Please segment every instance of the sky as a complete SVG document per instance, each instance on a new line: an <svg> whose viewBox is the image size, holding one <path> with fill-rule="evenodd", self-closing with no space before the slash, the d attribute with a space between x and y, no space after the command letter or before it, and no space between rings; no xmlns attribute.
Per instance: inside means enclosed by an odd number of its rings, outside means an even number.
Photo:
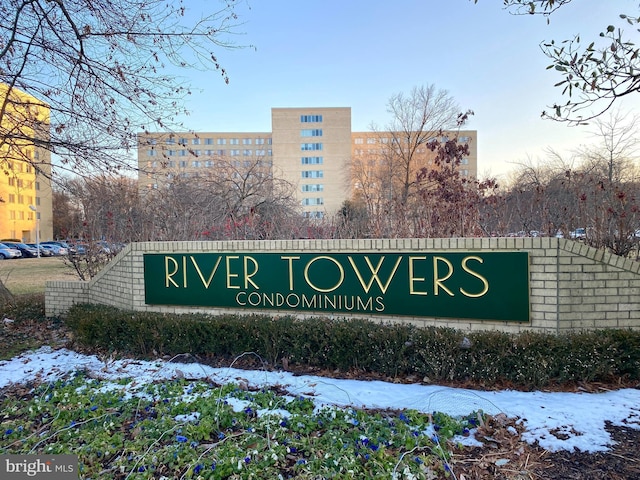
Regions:
<svg viewBox="0 0 640 480"><path fill-rule="evenodd" d="M550 63L539 48L543 41L571 39L577 33L584 39L595 39L611 23L619 24L618 14L637 12L637 0L576 0L551 15L550 24L543 16L516 16L503 9L501 0L418 0L387 1L379 0L247 0L238 7L239 18L235 36L225 38L238 46L253 47L218 50L218 58L231 79L226 85L218 72L188 72L192 93L185 104L191 115L181 118L186 129L200 131L271 131L271 107L352 107L352 131L369 130L372 124L382 128L391 120L386 108L387 100L396 93L409 93L413 86L432 85L449 92L463 110L471 109L476 113L466 127L478 131L478 175L503 177L520 163L543 160L549 147L568 157L578 146L594 143L593 127L573 127L540 118L540 113L555 102L567 101L553 85L562 78L547 67ZM190 0L187 4L191 15L199 15L211 0ZM633 95L618 105L625 113L640 105Z"/></svg>
<svg viewBox="0 0 640 480"><path fill-rule="evenodd" d="M146 361L121 359L104 361L95 356L84 355L67 349L52 350L49 346L38 350L24 353L10 360L0 361L0 390L10 384L24 384L36 380L48 382L69 376L78 371L84 371L88 377L114 382L119 379L136 378L127 388L143 389L150 382L177 378L204 379L215 384L242 383L249 387L264 388L276 386L291 395L312 398L317 407L331 405L341 407L405 410L412 409L427 413L438 411L454 416L465 416L480 409L491 415L503 414L516 420L526 428L521 438L531 444L538 442L541 447L553 451L578 449L584 452L600 452L609 450L613 442L605 427L606 420L614 425L640 429L640 389L624 389L595 393L494 391L484 391L452 388L433 385L391 383L380 381L365 381L294 375L283 371L242 370L231 368L215 368L195 363L176 363L162 360ZM480 444L471 436L458 439L468 445ZM114 388L123 389L122 384L114 384ZM129 391L132 396L138 391Z"/></svg>

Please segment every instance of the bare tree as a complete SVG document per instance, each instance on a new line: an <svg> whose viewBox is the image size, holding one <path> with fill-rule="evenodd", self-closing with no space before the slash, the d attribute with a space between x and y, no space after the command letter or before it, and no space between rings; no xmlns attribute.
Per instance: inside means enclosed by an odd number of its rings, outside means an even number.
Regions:
<svg viewBox="0 0 640 480"><path fill-rule="evenodd" d="M73 199L69 192L57 185L53 190L52 204L53 220L53 239L62 239L73 238L79 235L82 230L82 213L79 207L75 204Z"/></svg>
<svg viewBox="0 0 640 480"><path fill-rule="evenodd" d="M131 167L128 153L136 144L136 132L155 126L166 130L181 111L183 98L190 92L184 80L171 75L168 68L215 70L228 82L227 74L218 59L216 51L232 46L228 37L237 24L236 0L198 3L203 12L190 11L191 3L181 0L170 2L161 0L3 0L0 5L0 86L0 146L3 152L0 168L17 159L31 164L40 172L44 171L38 159L28 155L30 146L51 152L58 159L57 168L75 173L112 171Z"/></svg>
<svg viewBox="0 0 640 480"><path fill-rule="evenodd" d="M446 90L437 90L433 84L428 86L414 87L408 96L402 93L394 94L388 101L387 110L391 117L385 131L390 136L390 142L386 143L386 153L383 157L386 161L391 163L391 172L393 181L399 183L398 198L401 204L405 205L417 182L416 173L422 165L419 165L420 160L424 160L428 142L433 140L438 133L456 127L460 109L458 105Z"/></svg>
<svg viewBox="0 0 640 480"><path fill-rule="evenodd" d="M273 172L271 164L263 157L237 159L233 157L217 157L212 162L212 167L196 172L180 169L163 169L157 173L165 176L164 180L158 183L158 188L143 195L146 211L154 218L153 227L148 234L150 239L159 240L214 239L279 238L292 238L291 225L300 223L300 212L295 200L295 187ZM296 217L296 222L289 221L289 217Z"/></svg>
<svg viewBox="0 0 640 480"><path fill-rule="evenodd" d="M139 214L140 206L138 195L137 181L130 177L119 175L95 175L90 177L76 177L64 181L63 187L70 197L68 203L80 216L82 224L74 231L70 231L68 236L77 238L81 241L92 242L98 240L105 240L111 243L120 242L128 242L138 240L136 218Z"/></svg>
<svg viewBox="0 0 640 480"><path fill-rule="evenodd" d="M372 125L371 146L356 150L353 161L352 175L357 189L353 199L367 206L371 235L379 237L390 236L413 236L416 212L413 204L416 200L419 187L418 173L422 167L433 167L434 154L427 144L436 140L446 142L445 132L458 126L460 110L454 99L444 90L438 90L434 85L413 87L409 94L399 93L392 96L386 105L391 119L383 130Z"/></svg>
<svg viewBox="0 0 640 480"><path fill-rule="evenodd" d="M595 246L603 246L620 255L627 255L637 242L636 231L640 225L640 193L638 189L639 181L637 163L639 142L637 138L639 117L635 115L623 114L619 111L613 111L605 118L598 118L595 122L594 136L599 140L599 144L579 150L579 154L582 161L582 166L579 172L581 176L580 207L583 223L589 227L588 241Z"/></svg>

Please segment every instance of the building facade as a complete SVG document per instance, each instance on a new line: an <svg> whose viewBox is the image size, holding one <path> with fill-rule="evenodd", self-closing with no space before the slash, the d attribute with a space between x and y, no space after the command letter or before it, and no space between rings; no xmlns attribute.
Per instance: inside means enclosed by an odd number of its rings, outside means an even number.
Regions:
<svg viewBox="0 0 640 480"><path fill-rule="evenodd" d="M286 180L295 186L296 199L305 217L322 218L337 212L345 200L351 198L358 187L353 177L353 160L358 157L372 157L388 146L387 135L371 132L351 132L351 107L304 108L272 108L272 128L270 132L235 132L147 133L139 135L138 148L139 184L141 192L156 188L177 175L189 177L215 167L220 160L235 162L240 165L244 162L262 162L271 168L272 175ZM477 131L456 132L460 141L470 144L470 153L460 167L461 175L474 179L477 173ZM429 165L434 154L426 150L418 155L416 168Z"/></svg>
<svg viewBox="0 0 640 480"><path fill-rule="evenodd" d="M30 243L53 238L51 171L51 153L41 146L48 139L49 119L49 108L36 98L14 88L10 89L5 85L0 84L0 102L3 106L0 110L0 168L3 173L0 177L0 239L12 239Z"/></svg>

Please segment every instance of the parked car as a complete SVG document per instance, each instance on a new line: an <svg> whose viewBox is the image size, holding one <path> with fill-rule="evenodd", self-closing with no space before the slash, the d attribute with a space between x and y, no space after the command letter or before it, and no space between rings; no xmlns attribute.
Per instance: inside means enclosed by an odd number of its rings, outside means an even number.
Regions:
<svg viewBox="0 0 640 480"><path fill-rule="evenodd" d="M46 243L48 244L40 244L41 249L43 249L51 253L51 255L56 256L63 256L68 254L69 253L67 248L59 246L60 245L54 244L50 244Z"/></svg>
<svg viewBox="0 0 640 480"><path fill-rule="evenodd" d="M89 248L89 244L80 243L76 243L74 246L74 250L75 251L71 252L79 255L86 255Z"/></svg>
<svg viewBox="0 0 640 480"><path fill-rule="evenodd" d="M37 250L39 248L41 258L42 257L49 257L54 255L52 250L45 248L45 246L36 244L34 243L28 243L27 245Z"/></svg>
<svg viewBox="0 0 640 480"><path fill-rule="evenodd" d="M42 246L43 245L56 245L63 248L67 250L67 253L73 253L73 250L67 242L61 241L43 241L45 242L40 242Z"/></svg>
<svg viewBox="0 0 640 480"><path fill-rule="evenodd" d="M21 252L21 256L24 258L33 258L37 257L38 250L36 248L28 246L27 244L23 243L14 242L10 242L4 241L3 243L8 246L17 249Z"/></svg>
<svg viewBox="0 0 640 480"><path fill-rule="evenodd" d="M575 230L570 232L570 237L573 239L582 239L586 238L586 229L584 228L576 228Z"/></svg>
<svg viewBox="0 0 640 480"><path fill-rule="evenodd" d="M0 255L1 259L7 259L20 258L22 257L22 253L17 249L9 246L2 243L0 243Z"/></svg>

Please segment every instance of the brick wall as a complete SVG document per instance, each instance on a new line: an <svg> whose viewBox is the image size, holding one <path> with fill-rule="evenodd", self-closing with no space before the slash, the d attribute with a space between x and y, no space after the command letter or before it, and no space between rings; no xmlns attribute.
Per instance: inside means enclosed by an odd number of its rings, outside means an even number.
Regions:
<svg viewBox="0 0 640 480"><path fill-rule="evenodd" d="M195 242L149 242L130 244L97 276L88 282L51 281L46 284L46 312L48 316L63 315L75 303L98 303L136 311L155 311L171 313L207 312L222 313L221 309L193 307L152 306L144 304L143 253L189 253L219 251L264 252L275 251L340 252L419 251L438 252L475 251L529 251L530 311L530 323L479 320L376 316L371 319L389 322L409 322L419 326L446 326L466 330L501 330L511 332L530 330L551 333L560 333L564 331L603 328L627 328L640 329L640 263L604 252L569 239L543 238L482 238L426 239L304 240ZM335 315L342 318L349 315L341 313ZM249 313L249 310L235 310L240 313Z"/></svg>

